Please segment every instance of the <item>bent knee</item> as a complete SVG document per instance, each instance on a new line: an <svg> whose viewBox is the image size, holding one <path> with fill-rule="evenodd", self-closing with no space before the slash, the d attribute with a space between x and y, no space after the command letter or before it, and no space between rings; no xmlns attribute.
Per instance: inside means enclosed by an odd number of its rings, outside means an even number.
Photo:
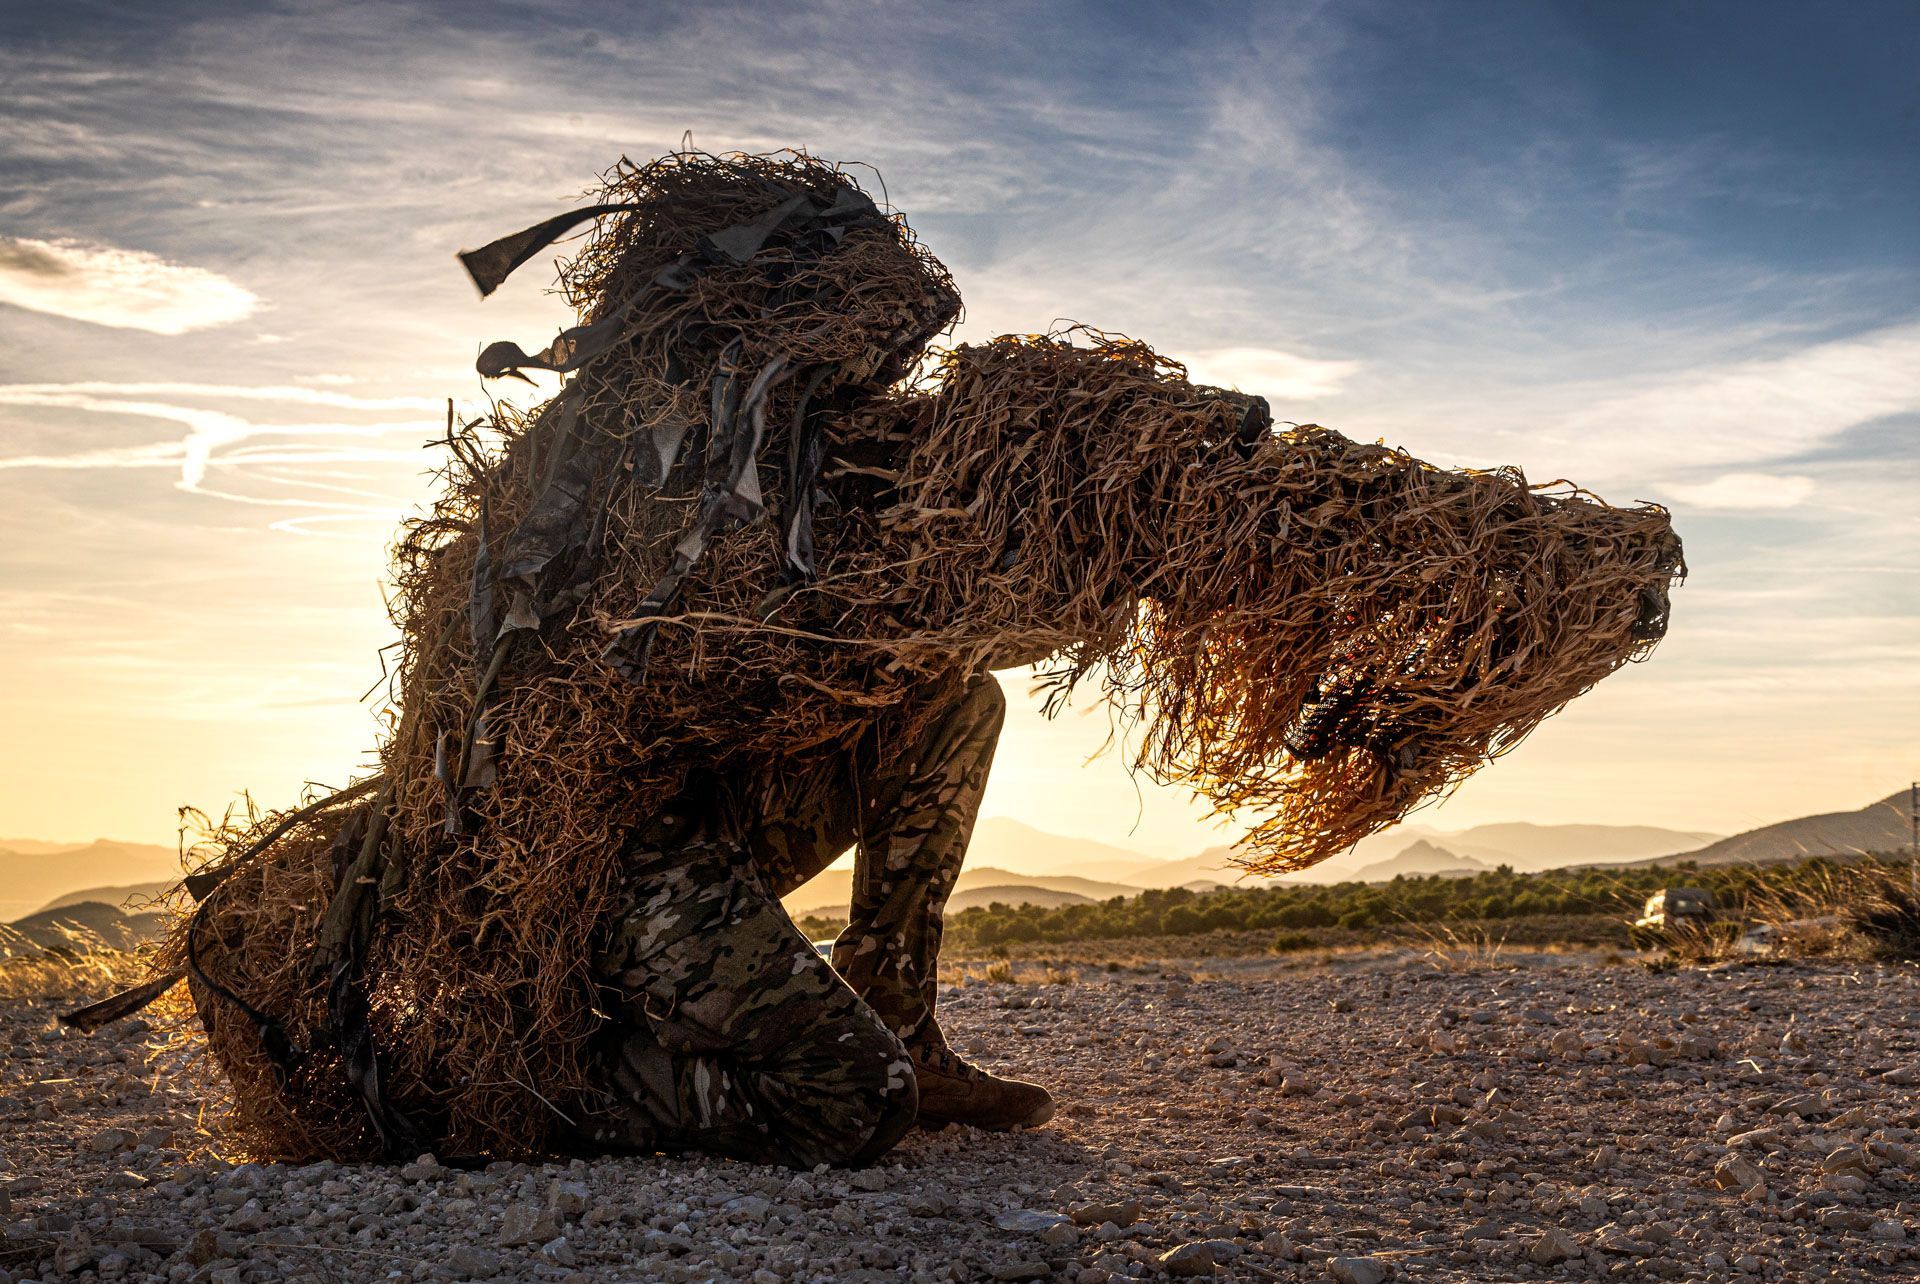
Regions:
<svg viewBox="0 0 1920 1284"><path fill-rule="evenodd" d="M783 1070L780 1096L786 1098L775 1128L784 1134L799 1167L823 1163L838 1167L857 1167L869 1164L891 1149L912 1126L918 1114L918 1088L912 1064L902 1044L876 1022L871 1029L836 1041L836 1045Z"/></svg>

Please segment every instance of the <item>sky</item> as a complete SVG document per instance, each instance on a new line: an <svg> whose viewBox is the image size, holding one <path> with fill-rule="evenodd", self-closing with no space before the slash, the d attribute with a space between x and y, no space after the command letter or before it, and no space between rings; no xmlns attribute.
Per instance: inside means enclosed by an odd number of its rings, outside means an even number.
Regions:
<svg viewBox="0 0 1920 1284"><path fill-rule="evenodd" d="M968 302L961 340L1079 320L1146 339L1205 378L1267 395L1279 419L1319 423L1450 465L1520 465L1538 482L1567 476L1614 501L1670 504L1692 571L1655 659L1613 676L1418 821L1452 829L1492 821L1645 823L1723 832L1879 799L1920 769L1920 77L1920 12L1909 4L1633 3L831 4L28 4L0 0L0 837L171 839L180 803L218 811L246 790L267 806L362 769L377 731L385 552L396 522L431 494L429 440L448 412L486 404L472 358L491 340L541 341L570 318L531 268L482 304L452 255L567 207L606 166L694 143L707 150L802 148L865 170L952 270ZM1046 723L1017 674L986 811L1171 857L1232 838L1184 797L1134 781L1101 747L1108 723L1098 702Z"/></svg>

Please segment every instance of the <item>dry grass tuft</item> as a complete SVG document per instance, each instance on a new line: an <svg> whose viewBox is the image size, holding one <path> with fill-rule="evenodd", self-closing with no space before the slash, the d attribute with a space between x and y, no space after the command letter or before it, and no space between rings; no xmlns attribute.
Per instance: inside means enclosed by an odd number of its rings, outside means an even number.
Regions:
<svg viewBox="0 0 1920 1284"><path fill-rule="evenodd" d="M1667 954L1679 962L1706 963L1753 956L1777 958L1840 959L1870 962L1920 961L1920 888L1916 888L1913 863L1868 857L1849 863L1809 862L1793 876L1759 881L1730 914L1712 922L1676 924L1666 932ZM1751 927L1766 932L1766 943L1757 947L1742 945L1743 934Z"/></svg>
<svg viewBox="0 0 1920 1284"><path fill-rule="evenodd" d="M47 998L80 999L101 996L146 976L150 961L139 955L113 948L97 935L78 928L66 928L69 946L53 949L8 946L0 957L0 1000Z"/></svg>
<svg viewBox="0 0 1920 1284"><path fill-rule="evenodd" d="M1879 961L1920 961L1920 886L1915 883L1913 865L1905 867L1879 867L1872 869L1855 889L1853 896L1840 909L1840 918L1861 943L1868 958Z"/></svg>
<svg viewBox="0 0 1920 1284"><path fill-rule="evenodd" d="M1498 965L1507 948L1508 925L1476 922L1456 923L1408 924L1406 929L1424 944L1423 958L1438 970L1477 970Z"/></svg>

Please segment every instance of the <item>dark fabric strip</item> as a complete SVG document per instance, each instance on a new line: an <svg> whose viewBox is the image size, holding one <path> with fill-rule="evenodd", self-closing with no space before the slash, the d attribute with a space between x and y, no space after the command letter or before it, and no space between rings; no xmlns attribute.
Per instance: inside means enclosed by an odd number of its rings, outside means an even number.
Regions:
<svg viewBox="0 0 1920 1284"><path fill-rule="evenodd" d="M149 1006L186 976L185 969L176 969L119 992L103 1000L72 1011L61 1013L59 1019L63 1025L86 1033L131 1015Z"/></svg>
<svg viewBox="0 0 1920 1284"><path fill-rule="evenodd" d="M591 206L553 216L521 231L499 238L477 250L460 252L457 256L483 297L490 295L517 268L581 223L607 214L632 211L641 207L631 203L610 203Z"/></svg>
<svg viewBox="0 0 1920 1284"><path fill-rule="evenodd" d="M824 459L823 416L812 404L820 388L833 369L823 364L812 371L796 405L788 441L786 519L784 536L785 576L790 583L807 582L815 577L813 526L817 479Z"/></svg>

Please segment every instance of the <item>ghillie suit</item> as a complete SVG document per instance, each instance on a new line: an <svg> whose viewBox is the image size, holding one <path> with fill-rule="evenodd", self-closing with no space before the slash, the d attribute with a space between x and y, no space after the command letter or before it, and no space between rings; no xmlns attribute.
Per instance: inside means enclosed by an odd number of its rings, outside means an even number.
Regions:
<svg viewBox="0 0 1920 1284"><path fill-rule="evenodd" d="M756 778L799 771L857 743L913 744L942 684L984 668L1038 662L1050 709L1081 681L1095 682L1134 737L1133 767L1250 821L1240 859L1260 873L1312 865L1444 792L1662 635L1681 548L1660 508L1616 509L1564 484L1533 487L1516 471L1454 472L1313 426L1275 430L1262 399L1188 383L1183 368L1140 343L1085 330L960 347L909 373L960 306L946 271L840 170L805 156L677 156L608 174L591 238L560 276L581 323L539 355L498 343L481 355L484 375L541 367L572 376L545 406L451 429L442 497L403 533L396 557L402 663L379 775L340 795L218 833L194 886L208 898L171 938L167 965L188 972L247 1142L266 1155L537 1154L553 1146L559 1120L594 1119L606 1106L585 1052L600 1020L587 960L617 912L622 841L699 777ZM571 216L465 256L484 290L582 218Z"/></svg>

